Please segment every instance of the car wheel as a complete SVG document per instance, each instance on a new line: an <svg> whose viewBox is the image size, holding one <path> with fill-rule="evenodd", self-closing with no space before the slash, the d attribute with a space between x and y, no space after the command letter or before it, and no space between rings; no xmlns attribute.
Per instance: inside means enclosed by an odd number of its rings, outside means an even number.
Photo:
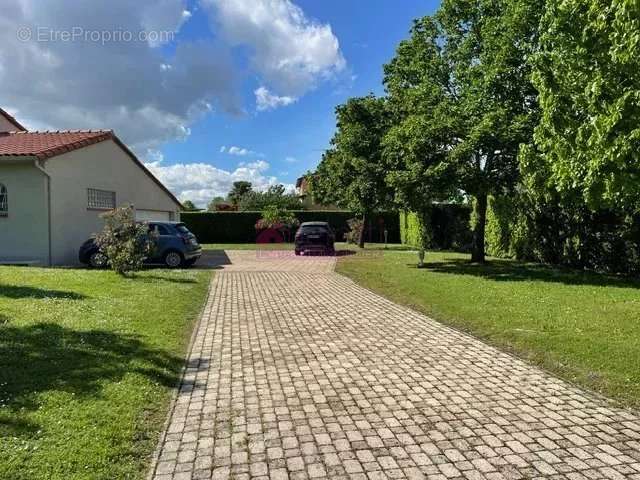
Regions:
<svg viewBox="0 0 640 480"><path fill-rule="evenodd" d="M301 251L299 250L295 250L295 254L296 256L300 256L301 255Z"/></svg>
<svg viewBox="0 0 640 480"><path fill-rule="evenodd" d="M89 266L93 268L106 268L108 261L107 256L98 250L90 255L89 260Z"/></svg>
<svg viewBox="0 0 640 480"><path fill-rule="evenodd" d="M178 268L183 264L183 260L182 256L179 252L175 251L170 251L165 254L163 263L169 268Z"/></svg>

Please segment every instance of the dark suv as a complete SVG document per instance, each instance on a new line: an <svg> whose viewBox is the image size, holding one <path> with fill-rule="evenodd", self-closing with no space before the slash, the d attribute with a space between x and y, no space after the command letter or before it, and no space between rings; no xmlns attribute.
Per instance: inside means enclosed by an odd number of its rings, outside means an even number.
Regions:
<svg viewBox="0 0 640 480"><path fill-rule="evenodd" d="M153 254L144 262L150 264L162 264L170 268L193 265L202 254L202 249L196 238L183 223L175 222L148 222L149 230L156 233L157 242ZM107 257L100 251L93 238L89 238L80 248L79 257L80 262L96 268L101 268L107 266Z"/></svg>
<svg viewBox="0 0 640 480"><path fill-rule="evenodd" d="M301 224L295 235L295 254L298 255L309 253L320 253L328 255L335 255L335 249L334 245L335 239L335 235L331 228L327 222L306 222Z"/></svg>

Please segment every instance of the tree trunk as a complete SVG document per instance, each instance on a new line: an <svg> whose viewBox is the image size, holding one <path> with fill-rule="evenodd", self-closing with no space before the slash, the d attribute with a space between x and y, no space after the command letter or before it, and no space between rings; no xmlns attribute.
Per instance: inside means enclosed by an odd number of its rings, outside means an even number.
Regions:
<svg viewBox="0 0 640 480"><path fill-rule="evenodd" d="M362 227L359 238L358 246L363 249L365 245L365 234L367 222L367 216L365 212L362 217Z"/></svg>
<svg viewBox="0 0 640 480"><path fill-rule="evenodd" d="M485 231L486 223L487 203L488 201L487 194L483 193L476 196L475 209L475 223L473 232L472 253L472 262L485 263Z"/></svg>

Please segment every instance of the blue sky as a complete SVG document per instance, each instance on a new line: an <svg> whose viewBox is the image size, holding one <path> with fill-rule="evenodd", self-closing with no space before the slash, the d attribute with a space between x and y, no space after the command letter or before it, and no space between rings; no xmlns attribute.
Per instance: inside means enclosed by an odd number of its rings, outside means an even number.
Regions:
<svg viewBox="0 0 640 480"><path fill-rule="evenodd" d="M0 65L15 65L13 69L0 70L0 89L3 93L2 106L33 129L92 128L112 128L182 200L191 199L204 206L212 196L226 193L234 180L248 179L260 189L274 183L294 184L297 177L316 166L335 128L334 107L349 97L382 92L382 67L393 55L398 42L407 37L413 19L434 12L439 2L432 0L340 0L115 0L97 4L74 0L17 0L0 13ZM36 33L43 26L50 30L70 30L80 27L86 30L171 31L171 40L160 42L90 41L80 38L70 42L38 38L19 38L18 29L26 27Z"/></svg>
<svg viewBox="0 0 640 480"><path fill-rule="evenodd" d="M335 126L334 107L352 96L366 95L370 92L382 94L382 67L393 55L398 42L406 37L413 19L433 12L438 2L419 0L405 0L397 3L390 0L345 1L333 0L307 0L296 2L310 18L329 25L337 38L346 63L345 71L326 81L291 105L266 112L255 112L251 93L259 83L256 79L248 78L244 89L246 114L240 117L211 114L194 125L188 141L171 143L162 149L165 159L170 162L208 161L224 169L234 169L239 157L218 153L221 146L238 146L262 153L271 166L269 172L285 183L294 183L297 177L316 166L334 131ZM185 27L185 35L207 35L208 24L197 14ZM398 3L402 4L401 8L395 7Z"/></svg>

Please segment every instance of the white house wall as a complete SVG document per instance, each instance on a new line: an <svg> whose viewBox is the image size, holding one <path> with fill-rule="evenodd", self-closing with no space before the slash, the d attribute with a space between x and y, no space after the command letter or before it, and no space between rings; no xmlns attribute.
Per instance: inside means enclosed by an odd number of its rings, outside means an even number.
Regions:
<svg viewBox="0 0 640 480"><path fill-rule="evenodd" d="M92 234L102 230L103 222L100 216L104 211L88 209L88 188L116 191L116 205L133 204L137 209L164 212L169 212L172 219L178 219L178 207L168 194L148 176L114 141L108 140L54 157L46 161L44 169L51 175L52 239L52 260L55 265L78 264L78 250L82 243Z"/></svg>
<svg viewBox="0 0 640 480"><path fill-rule="evenodd" d="M19 164L0 164L0 182L6 186L8 194L8 216L0 218L0 261L21 261L36 262L43 265L47 265L49 261L47 198L46 191L46 176L31 163L21 163Z"/></svg>

